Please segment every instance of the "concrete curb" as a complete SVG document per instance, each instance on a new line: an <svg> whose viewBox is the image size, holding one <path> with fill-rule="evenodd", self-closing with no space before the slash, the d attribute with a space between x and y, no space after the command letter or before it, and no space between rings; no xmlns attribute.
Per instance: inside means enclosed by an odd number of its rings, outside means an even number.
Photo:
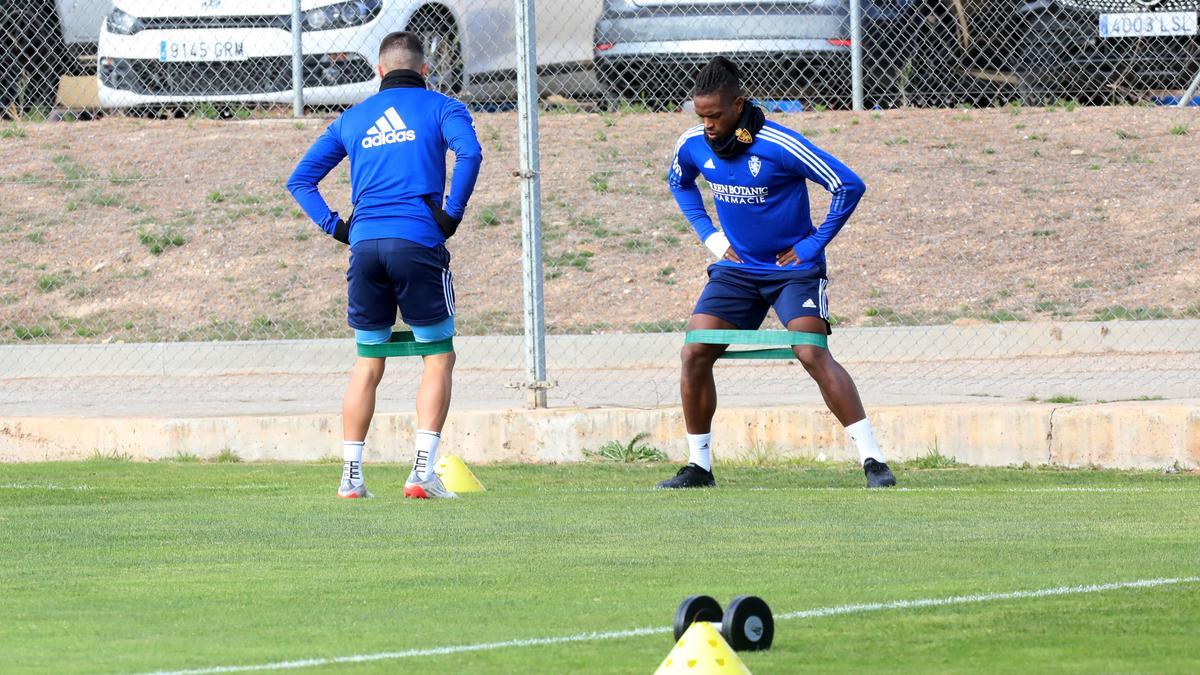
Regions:
<svg viewBox="0 0 1200 675"><path fill-rule="evenodd" d="M1020 322L961 326L955 325L837 329L830 341L840 360L847 362L900 363L1092 355L1195 353L1200 342L1200 320L1065 322ZM0 382L5 378L70 377L198 376L264 373L281 374L344 373L354 354L354 343L347 339L107 344L0 345ZM547 338L548 369L551 374L564 369L633 369L675 366L683 339L683 333L597 335L552 335ZM456 336L455 343L462 369L476 364L482 369L524 371L523 337L517 336Z"/></svg>
<svg viewBox="0 0 1200 675"><path fill-rule="evenodd" d="M873 407L870 412L877 436L891 459L912 459L936 451L969 464L1000 466L1025 464L1153 469L1177 464L1188 469L1200 466L1200 399L1075 405L1035 403L956 404ZM227 447L247 461L310 461L340 453L340 417L329 414L308 415L171 418L87 418L47 417L0 418L0 462L27 462L83 459L95 455L125 455L138 460L156 460L186 453L210 459ZM622 408L478 411L453 411L444 433L444 447L472 463L509 462L568 462L581 460L585 448L594 449L611 440L626 441L641 431L650 434L646 442L665 449L674 460L685 456L682 413L678 407L643 409ZM836 420L825 408L814 406L724 407L717 414L715 448L718 457L765 460L776 458L825 456L829 460L849 460L858 457ZM409 460L415 421L413 414L378 415L368 440L369 461L405 462Z"/></svg>

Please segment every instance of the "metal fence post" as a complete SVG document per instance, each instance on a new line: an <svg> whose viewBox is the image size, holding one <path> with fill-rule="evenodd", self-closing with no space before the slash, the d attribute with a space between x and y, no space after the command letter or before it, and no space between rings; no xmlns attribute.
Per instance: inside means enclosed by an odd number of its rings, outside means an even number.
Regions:
<svg viewBox="0 0 1200 675"><path fill-rule="evenodd" d="M1198 89L1200 86L1200 71L1197 71L1196 75L1177 103L1177 107L1183 108L1189 106Z"/></svg>
<svg viewBox="0 0 1200 675"><path fill-rule="evenodd" d="M528 404L533 408L547 407L544 296L542 253L539 138L537 108L536 38L533 0L514 0L517 68L519 172L521 203L523 282L524 298L524 329L527 372Z"/></svg>
<svg viewBox="0 0 1200 675"><path fill-rule="evenodd" d="M862 24L861 0L850 0L850 30L851 52L852 110L860 111L864 109L863 78L862 39Z"/></svg>
<svg viewBox="0 0 1200 675"><path fill-rule="evenodd" d="M292 81L294 94L293 99L293 117L300 118L304 116L304 103L303 86L304 82L302 37L303 15L301 8L301 0L293 0L292 5L291 31L292 35Z"/></svg>

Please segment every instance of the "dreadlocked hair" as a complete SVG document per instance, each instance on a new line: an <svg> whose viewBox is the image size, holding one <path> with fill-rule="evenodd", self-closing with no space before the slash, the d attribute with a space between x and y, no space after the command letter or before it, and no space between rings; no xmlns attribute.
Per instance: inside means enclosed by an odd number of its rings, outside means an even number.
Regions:
<svg viewBox="0 0 1200 675"><path fill-rule="evenodd" d="M726 57L718 55L712 58L701 70L697 75L693 89L693 95L708 95L720 92L737 96L742 94L741 73L737 66Z"/></svg>

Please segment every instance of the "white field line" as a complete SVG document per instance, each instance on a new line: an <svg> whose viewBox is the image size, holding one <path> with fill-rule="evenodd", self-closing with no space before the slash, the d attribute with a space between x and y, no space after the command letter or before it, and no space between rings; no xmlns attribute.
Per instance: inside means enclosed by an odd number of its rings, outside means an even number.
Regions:
<svg viewBox="0 0 1200 675"><path fill-rule="evenodd" d="M1191 577L1163 578L1091 585L1071 586L1025 591L957 596L943 598L895 601L884 603L872 603L789 612L776 617L777 621L804 618L816 618L846 614L899 609L908 609L989 602L1019 599L1031 599L1129 589L1150 588L1177 584L1200 583L1200 575Z"/></svg>
<svg viewBox="0 0 1200 675"><path fill-rule="evenodd" d="M1025 487L947 486L929 486L925 487L894 487L883 490L871 490L875 494L908 493L940 493L945 492L991 494L1006 493L1198 493L1200 489L1196 488L1169 486L1162 487L1150 486L1116 486L1112 487L1096 486L1071 486ZM539 492L549 494L619 493L623 494L642 493L657 493L661 491L646 487L601 487L587 488L534 488ZM852 492L859 493L868 491L865 485L856 487L848 486L804 486L750 487L744 489L751 492Z"/></svg>
<svg viewBox="0 0 1200 675"><path fill-rule="evenodd" d="M672 633L671 627L646 627L616 631L579 633L573 635L535 638L356 655L307 659L252 665L235 665L173 671L158 671L150 675L206 675L210 674L295 669L337 664L366 662L437 656L523 647L556 645L583 642L603 641ZM901 600L883 603L855 604L788 612L775 617L777 621L815 618L898 609L910 609L1024 599L1032 599L1130 589L1152 588L1180 584L1200 583L1200 576L1150 579L1090 585L1067 586L1035 590L911 600Z"/></svg>
<svg viewBox="0 0 1200 675"><path fill-rule="evenodd" d="M956 486L896 487L875 494L900 493L933 493L948 492L989 494L1004 493L1192 493L1200 492L1197 488L1172 486L1072 486L1016 487ZM549 494L636 493L659 493L660 491L647 487L595 487L591 488L533 488L537 492ZM866 487L838 486L782 486L778 487L750 487L745 489L752 492L866 492ZM227 486L193 485L172 486L171 491L283 490L291 486L284 484L241 484ZM10 483L0 483L0 490L89 491L103 488L92 485L73 485Z"/></svg>
<svg viewBox="0 0 1200 675"><path fill-rule="evenodd" d="M33 484L9 483L7 484L0 484L0 490L38 490L53 491L58 490L81 491L85 491L93 489L92 487L87 485L71 486L60 486L56 484Z"/></svg>
<svg viewBox="0 0 1200 675"><path fill-rule="evenodd" d="M6 483L8 484L0 484L0 490L32 490L55 491L89 491L99 489L110 489L115 490L130 489L141 489L134 486L110 487L106 486L100 487L85 484L65 486L53 484ZM284 484L241 484L228 486L194 485L171 486L171 491L221 491L244 490L267 490L286 489L290 486Z"/></svg>

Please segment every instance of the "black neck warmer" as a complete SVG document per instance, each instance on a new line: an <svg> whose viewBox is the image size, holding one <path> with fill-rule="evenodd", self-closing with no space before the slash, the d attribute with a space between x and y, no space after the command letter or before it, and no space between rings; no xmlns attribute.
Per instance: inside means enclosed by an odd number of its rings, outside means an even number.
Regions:
<svg viewBox="0 0 1200 675"><path fill-rule="evenodd" d="M389 72L382 78L380 86L380 91L396 88L427 88L424 78L416 71L404 69L397 69Z"/></svg>
<svg viewBox="0 0 1200 675"><path fill-rule="evenodd" d="M745 151L753 142L755 137L765 124L765 116L761 108L747 100L743 106L743 112L733 133L726 137L714 140L706 136L705 139L710 147L717 156L723 159L728 159L736 157Z"/></svg>

